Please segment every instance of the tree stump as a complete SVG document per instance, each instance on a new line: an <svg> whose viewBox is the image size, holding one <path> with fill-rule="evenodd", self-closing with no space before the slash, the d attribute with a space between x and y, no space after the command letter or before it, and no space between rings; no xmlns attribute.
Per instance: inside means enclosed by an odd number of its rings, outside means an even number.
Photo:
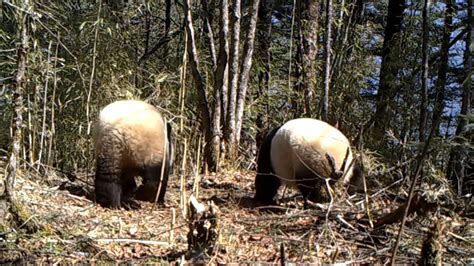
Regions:
<svg viewBox="0 0 474 266"><path fill-rule="evenodd" d="M196 252L204 252L210 255L214 252L215 244L218 237L218 219L217 221L218 208L211 200L207 206L198 202L194 196L191 196L189 202L189 211L188 222L189 230L187 235L188 245L188 250L193 253Z"/></svg>
<svg viewBox="0 0 474 266"><path fill-rule="evenodd" d="M443 248L442 243L444 230L447 225L438 219L430 230L423 244L421 252L421 256L420 265L442 265L442 254Z"/></svg>

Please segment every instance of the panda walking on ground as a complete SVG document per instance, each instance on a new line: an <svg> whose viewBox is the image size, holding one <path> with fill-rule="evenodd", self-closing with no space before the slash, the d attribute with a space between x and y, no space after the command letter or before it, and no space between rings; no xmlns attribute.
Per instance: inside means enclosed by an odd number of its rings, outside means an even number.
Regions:
<svg viewBox="0 0 474 266"><path fill-rule="evenodd" d="M335 171L339 172L338 178L343 178L344 184L353 184L361 179L362 173L358 163L354 162L348 139L337 129L322 121L309 118L300 118L289 121L282 126L274 129L267 135L260 148L257 160L257 173L255 183L256 192L254 198L259 203L271 205L275 203L274 198L282 184L292 187L297 187L303 196L306 208L308 199L315 202L327 201L327 195L321 195L321 187L325 185L325 178L334 178Z"/></svg>
<svg viewBox="0 0 474 266"><path fill-rule="evenodd" d="M167 186L168 177L173 164L174 152L171 129L157 109L153 106L145 102L134 100L116 101L108 105L100 112L99 119L95 128L94 141L96 160L95 191L96 201L104 207L119 208L136 193L136 199L154 202L156 193L161 181L161 187L158 197L158 202L163 204ZM138 189L134 176L142 176L143 183ZM164 166L163 179L159 180Z"/></svg>

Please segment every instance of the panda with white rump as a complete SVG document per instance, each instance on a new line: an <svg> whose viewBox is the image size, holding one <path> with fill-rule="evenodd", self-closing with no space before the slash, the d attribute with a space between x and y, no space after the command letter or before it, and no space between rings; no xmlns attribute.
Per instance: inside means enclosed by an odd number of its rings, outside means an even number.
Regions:
<svg viewBox="0 0 474 266"><path fill-rule="evenodd" d="M305 208L307 207L307 199L316 202L323 202L328 200L327 193L321 193L326 187L326 178L330 179L332 184L341 179L346 186L360 182L363 174L362 167L358 160L354 160L349 141L339 130L320 120L308 118L299 118L288 121L280 127L274 129L267 135L260 148L257 160L257 173L255 181L255 193L254 200L263 205L275 205L275 197L281 185L284 184L290 187L297 187L304 198Z"/></svg>

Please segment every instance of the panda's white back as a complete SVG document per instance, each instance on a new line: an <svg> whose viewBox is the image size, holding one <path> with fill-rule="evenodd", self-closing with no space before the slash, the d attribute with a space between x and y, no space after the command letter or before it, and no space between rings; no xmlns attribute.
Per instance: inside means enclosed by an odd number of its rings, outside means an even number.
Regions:
<svg viewBox="0 0 474 266"><path fill-rule="evenodd" d="M120 100L122 101L117 101L110 104L105 107L101 110L99 118L101 122L106 123L115 123L119 120L122 119L122 120L126 117L138 117L133 113L144 113L141 111L148 110L157 110L153 106L144 102L136 100Z"/></svg>
<svg viewBox="0 0 474 266"><path fill-rule="evenodd" d="M319 120L308 118L298 118L287 122L279 129L272 140L271 155L272 164L275 172L287 185L295 185L294 178L294 173L297 168L309 163L317 172L321 168L326 152L334 158L337 169L341 168L347 149L350 145L348 139L338 130L325 122ZM352 159L352 154L349 149L349 154L346 166L347 172L345 178L350 176L352 169L347 170L350 166Z"/></svg>
<svg viewBox="0 0 474 266"><path fill-rule="evenodd" d="M103 137L109 138L113 135L115 139L120 140L130 153L129 155L131 160L144 163L160 160L163 156L163 152L165 136L165 128L164 121L161 115L155 107L142 101L132 100L122 100L110 104L103 108L99 116L99 123L96 130L96 151L100 148L100 143Z"/></svg>

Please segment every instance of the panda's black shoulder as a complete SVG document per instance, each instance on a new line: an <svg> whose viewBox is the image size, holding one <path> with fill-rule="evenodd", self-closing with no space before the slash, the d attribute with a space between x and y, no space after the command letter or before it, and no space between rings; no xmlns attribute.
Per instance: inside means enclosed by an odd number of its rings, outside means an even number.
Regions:
<svg viewBox="0 0 474 266"><path fill-rule="evenodd" d="M270 131L266 136L261 146L260 150L262 150L270 152L271 144L274 137L278 131L283 126L278 126Z"/></svg>
<svg viewBox="0 0 474 266"><path fill-rule="evenodd" d="M268 173L273 172L273 168L271 164L271 147L272 141L275 135L281 127L282 126L278 126L270 131L266 136L261 145L257 159L257 171L260 173Z"/></svg>

